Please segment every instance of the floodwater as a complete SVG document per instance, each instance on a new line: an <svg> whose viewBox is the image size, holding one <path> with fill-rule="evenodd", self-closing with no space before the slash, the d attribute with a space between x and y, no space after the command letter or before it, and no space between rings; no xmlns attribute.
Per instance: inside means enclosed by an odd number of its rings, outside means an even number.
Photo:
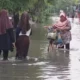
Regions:
<svg viewBox="0 0 80 80"><path fill-rule="evenodd" d="M9 61L2 61L2 55L0 58L0 80L80 80L80 46L79 48L80 44L80 24L79 24L77 19L76 18L73 24L72 22L72 31L71 29L72 35L71 47L70 51L55 50L48 53L47 51L48 43L48 42L45 35L46 35L45 33L46 31L42 28L38 26L34 28L36 29L33 28L33 34L31 38L31 42L29 50L29 54L27 58L28 60L23 61L15 60L15 51L9 54Z"/></svg>

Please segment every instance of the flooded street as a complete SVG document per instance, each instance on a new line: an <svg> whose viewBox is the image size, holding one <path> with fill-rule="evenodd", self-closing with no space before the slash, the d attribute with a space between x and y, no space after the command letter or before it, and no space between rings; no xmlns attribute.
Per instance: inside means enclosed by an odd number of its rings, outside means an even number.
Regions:
<svg viewBox="0 0 80 80"><path fill-rule="evenodd" d="M74 23L70 24L72 25L72 31L71 29L72 35L71 47L70 51L66 51L56 50L53 51L48 53L47 51L48 43L48 42L45 35L46 35L45 32L46 32L43 28L39 27L40 28L33 29L33 34L31 38L31 43L30 47L29 52L28 60L22 61L16 61L14 57L15 55L15 50L12 54L11 52L10 55L9 61L4 61L0 60L0 80L80 80L80 24L79 24L77 19L75 19ZM2 55L0 58L2 59Z"/></svg>

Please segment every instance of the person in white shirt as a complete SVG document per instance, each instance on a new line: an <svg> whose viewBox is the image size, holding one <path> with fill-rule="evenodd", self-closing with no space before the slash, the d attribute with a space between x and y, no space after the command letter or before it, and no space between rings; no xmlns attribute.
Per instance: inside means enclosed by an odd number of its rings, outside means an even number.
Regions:
<svg viewBox="0 0 80 80"><path fill-rule="evenodd" d="M16 44L15 42L16 48L16 59L26 59L27 54L28 56L28 51L30 42L30 38L29 37L31 33L31 30L29 22L29 16L27 12L23 12L20 19L19 24L16 30Z"/></svg>

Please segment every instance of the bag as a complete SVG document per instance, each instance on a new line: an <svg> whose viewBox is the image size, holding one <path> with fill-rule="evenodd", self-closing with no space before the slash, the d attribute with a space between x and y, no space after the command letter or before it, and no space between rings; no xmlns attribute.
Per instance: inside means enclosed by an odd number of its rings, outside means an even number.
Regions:
<svg viewBox="0 0 80 80"><path fill-rule="evenodd" d="M57 33L55 32L50 32L47 34L47 38L50 39L56 39L57 35Z"/></svg>

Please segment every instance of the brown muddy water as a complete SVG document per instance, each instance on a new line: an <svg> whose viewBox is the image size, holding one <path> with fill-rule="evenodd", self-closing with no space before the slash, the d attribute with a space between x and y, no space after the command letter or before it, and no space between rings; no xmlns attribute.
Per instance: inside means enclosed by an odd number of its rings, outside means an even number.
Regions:
<svg viewBox="0 0 80 80"><path fill-rule="evenodd" d="M23 61L15 60L15 51L9 54L9 61L2 61L2 55L0 58L0 80L80 80L80 25L77 21L77 20L76 18L74 23L72 23L72 31L71 29L72 35L71 47L70 51L66 51L56 50L49 52L50 53L47 52L48 42L45 35L46 35L45 31L46 32L43 28L39 27L40 25L35 28L35 30L33 27L33 35L31 37L31 42L29 50L28 59L28 60Z"/></svg>

